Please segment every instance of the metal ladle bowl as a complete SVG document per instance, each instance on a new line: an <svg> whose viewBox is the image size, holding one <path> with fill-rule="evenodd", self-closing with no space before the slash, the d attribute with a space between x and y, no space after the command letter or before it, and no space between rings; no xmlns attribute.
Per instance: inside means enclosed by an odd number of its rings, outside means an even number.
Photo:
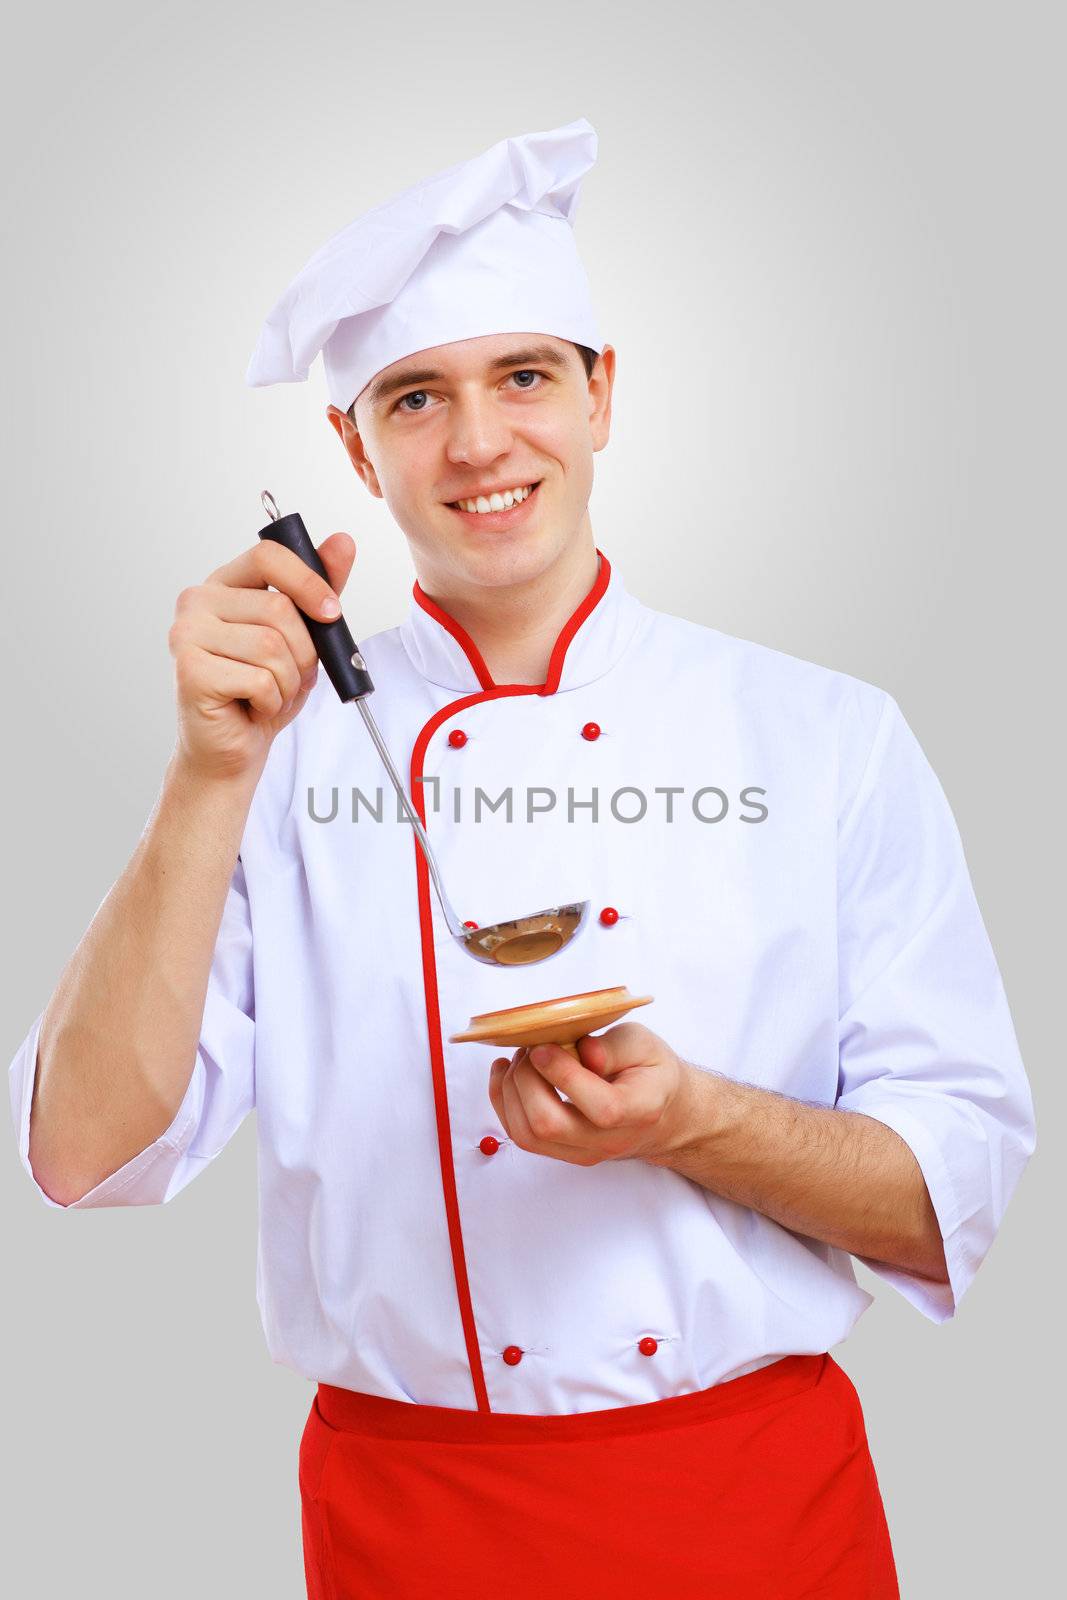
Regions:
<svg viewBox="0 0 1067 1600"><path fill-rule="evenodd" d="M491 964L510 966L544 961L557 953L570 942L586 923L591 902L583 901L553 908L519 919L501 922L475 930L465 930L464 947L474 958Z"/></svg>

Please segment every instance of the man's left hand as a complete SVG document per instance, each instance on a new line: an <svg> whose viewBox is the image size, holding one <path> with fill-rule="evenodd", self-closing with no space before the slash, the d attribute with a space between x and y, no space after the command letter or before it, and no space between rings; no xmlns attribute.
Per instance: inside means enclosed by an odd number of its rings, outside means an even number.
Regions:
<svg viewBox="0 0 1067 1600"><path fill-rule="evenodd" d="M527 1046L491 1062L488 1096L511 1141L528 1151L586 1167L610 1160L641 1158L656 1161L672 1149L681 1132L689 1126L693 1066L681 1060L665 1041L640 1024L624 1022L600 1034L583 1036L577 1043L580 1063L558 1045Z"/></svg>

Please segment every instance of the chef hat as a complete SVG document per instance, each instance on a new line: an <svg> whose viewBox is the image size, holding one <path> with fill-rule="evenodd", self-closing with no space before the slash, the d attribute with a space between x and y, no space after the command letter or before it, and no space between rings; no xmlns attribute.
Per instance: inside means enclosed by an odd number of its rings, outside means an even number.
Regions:
<svg viewBox="0 0 1067 1600"><path fill-rule="evenodd" d="M501 332L545 333L602 351L587 282L574 239L573 225L581 179L596 160L597 136L589 121L581 119L556 129L502 140L480 155L428 178L357 218L314 254L269 312L245 376L250 386L306 380L311 362L321 349L331 402L345 411L374 375L400 358L440 344Z"/></svg>

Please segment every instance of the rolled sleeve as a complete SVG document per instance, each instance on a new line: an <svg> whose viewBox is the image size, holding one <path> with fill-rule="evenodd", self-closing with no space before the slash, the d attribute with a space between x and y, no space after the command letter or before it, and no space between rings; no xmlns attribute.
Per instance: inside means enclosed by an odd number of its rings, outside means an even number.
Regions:
<svg viewBox="0 0 1067 1600"><path fill-rule="evenodd" d="M252 976L252 936L243 869L238 861L227 895L211 966L198 1045L188 1087L170 1126L153 1142L81 1196L64 1206L47 1194L34 1175L29 1158L30 1126L42 1013L38 1016L11 1063L9 1074L11 1105L21 1163L43 1203L59 1210L161 1204L175 1197L222 1149L255 1105L254 1007Z"/></svg>
<svg viewBox="0 0 1067 1600"><path fill-rule="evenodd" d="M857 1258L936 1323L952 1318L991 1244L1036 1142L1032 1097L1001 978L972 885L959 833L943 789L895 701L886 695L863 777L842 823L839 840L839 1108L863 1113L891 1127L908 1144L922 1172L943 1239L949 1283L932 1283L863 1256Z"/></svg>

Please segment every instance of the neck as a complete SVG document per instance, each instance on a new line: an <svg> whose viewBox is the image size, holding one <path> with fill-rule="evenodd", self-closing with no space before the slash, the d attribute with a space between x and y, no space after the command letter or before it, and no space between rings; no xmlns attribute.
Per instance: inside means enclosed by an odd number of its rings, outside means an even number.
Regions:
<svg viewBox="0 0 1067 1600"><path fill-rule="evenodd" d="M586 525L587 538L562 551L554 564L523 583L490 587L445 585L418 575L423 591L454 618L472 638L496 683L540 684L546 680L552 648L565 623L591 589L597 576L598 560L590 526Z"/></svg>

